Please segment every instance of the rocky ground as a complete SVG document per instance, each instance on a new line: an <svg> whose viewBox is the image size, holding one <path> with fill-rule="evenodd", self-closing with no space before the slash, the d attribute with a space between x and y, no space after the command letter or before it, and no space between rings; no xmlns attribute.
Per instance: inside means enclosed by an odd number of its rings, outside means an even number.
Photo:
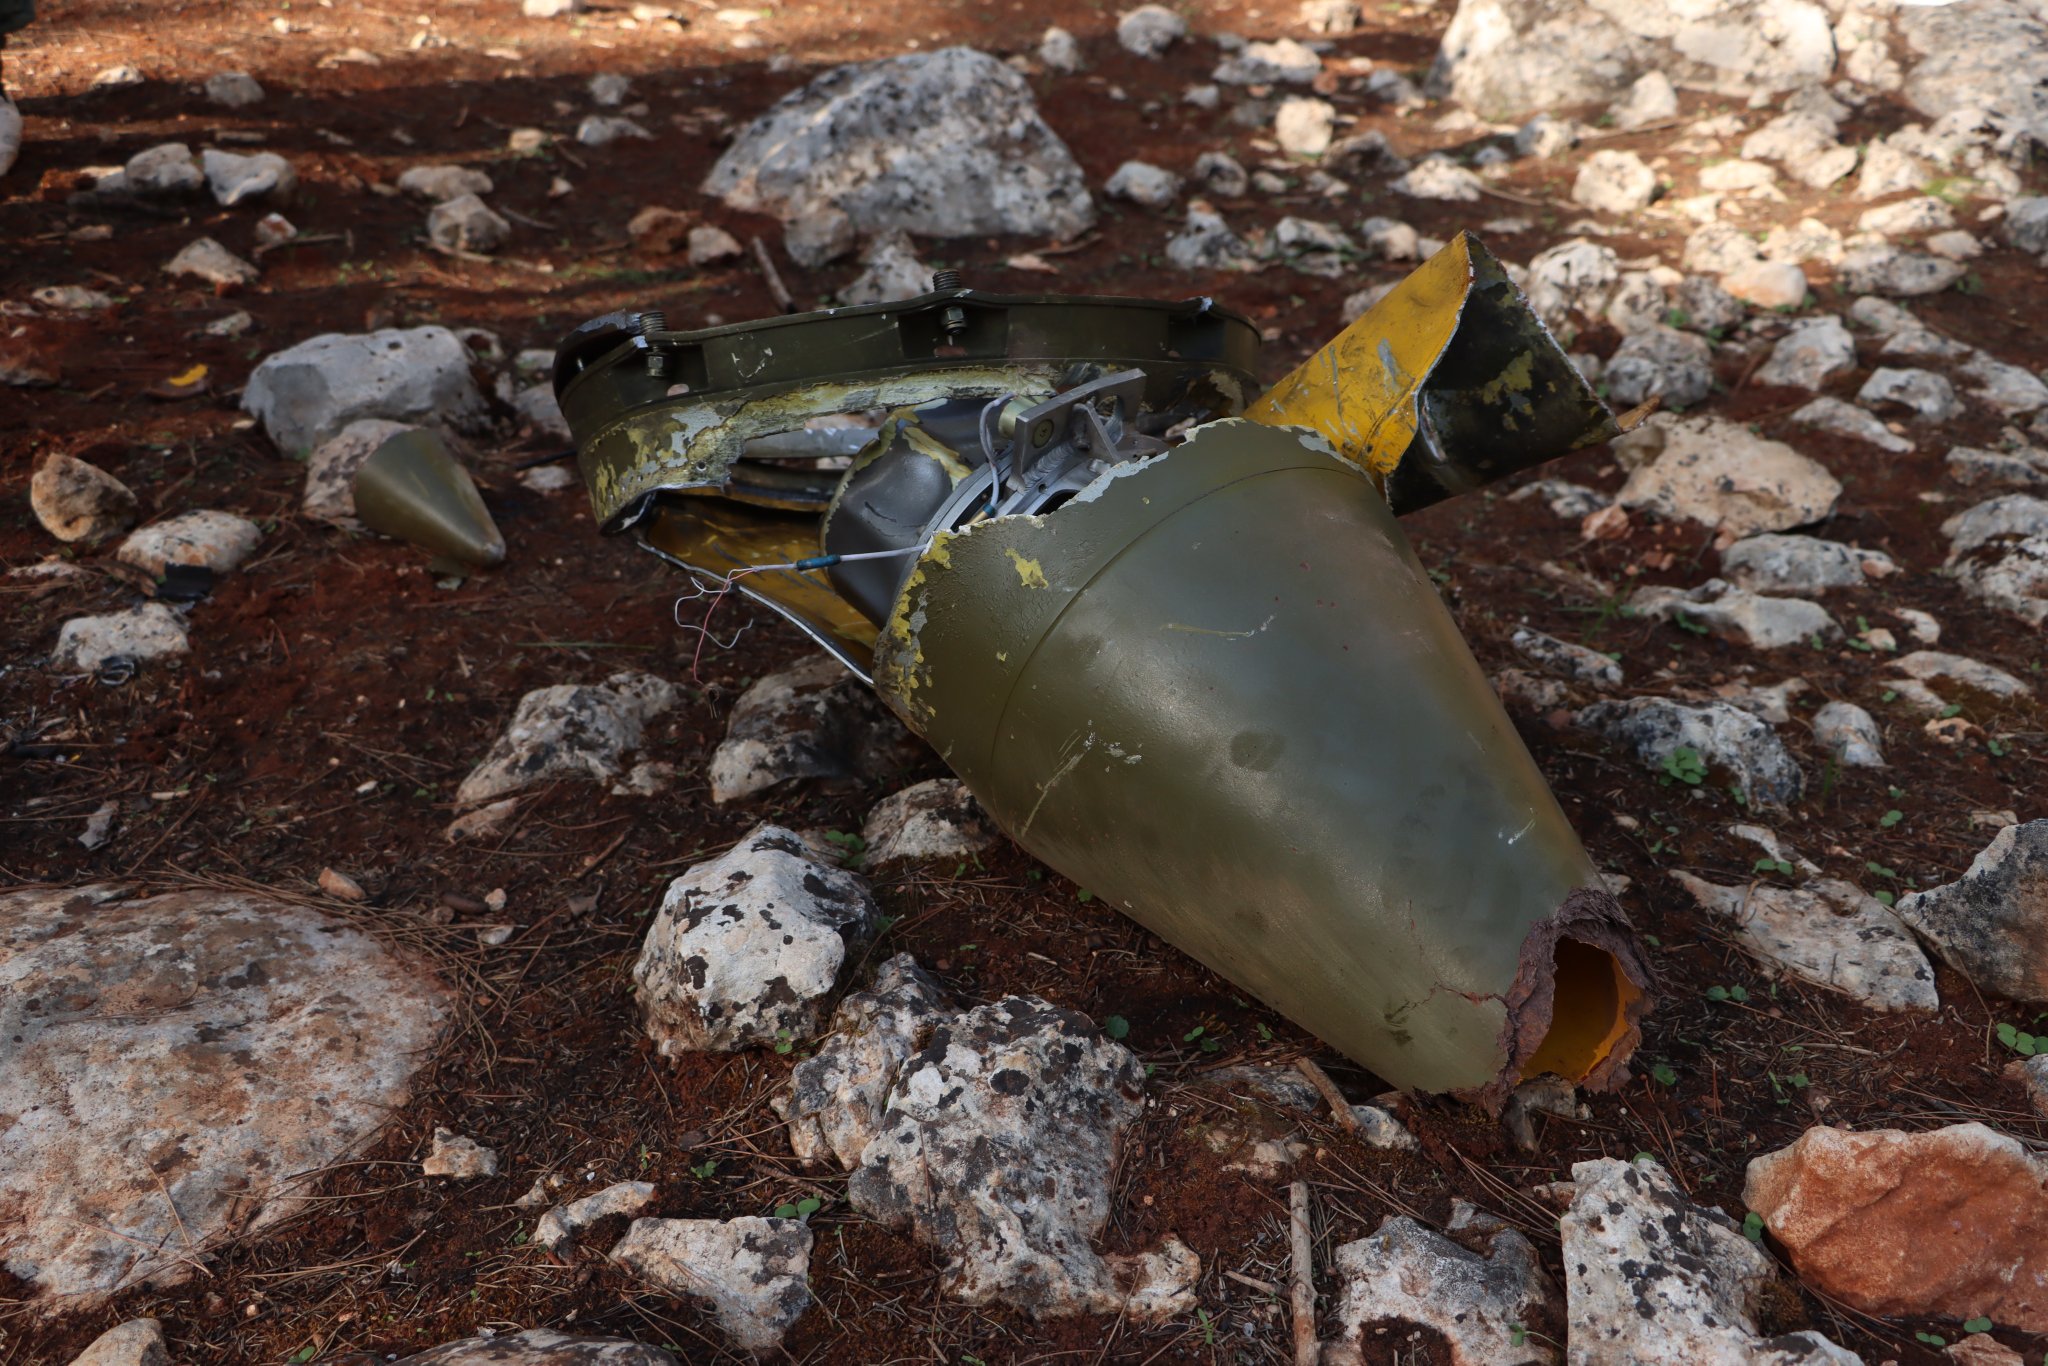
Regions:
<svg viewBox="0 0 2048 1366"><path fill-rule="evenodd" d="M80 0L13 40L4 70L27 136L0 188L0 605L0 1363L856 1361L2039 1362L2048 1323L2048 1029L2048 737L2040 704L2048 601L2048 385L2041 379L2048 29L2011 0L1904 9L1755 0L1691 8L1482 0L1449 5L837 6L126 3ZM986 288L1213 296L1259 322L1276 379L1457 230L1478 232L1617 408L1658 399L1666 411L1625 439L1407 519L1421 554L1559 796L1651 946L1661 990L1627 1083L1601 1096L1533 1083L1500 1116L1386 1087L1015 850L863 690L765 619L725 648L677 630L673 571L594 532L544 372L564 331L610 309L660 308L679 327L774 312L755 240L801 305L904 295L945 267ZM447 436L505 535L502 568L455 572L361 528L350 481L379 441L412 424Z"/></svg>

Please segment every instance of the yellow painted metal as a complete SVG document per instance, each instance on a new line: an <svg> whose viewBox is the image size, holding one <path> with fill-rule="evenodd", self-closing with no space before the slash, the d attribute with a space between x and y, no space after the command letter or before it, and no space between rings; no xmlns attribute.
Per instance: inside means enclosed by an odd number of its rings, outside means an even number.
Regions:
<svg viewBox="0 0 2048 1366"><path fill-rule="evenodd" d="M1393 471L1418 433L1420 390L1456 333L1474 277L1470 235L1462 233L1398 284L1385 298L1252 404L1244 416L1266 425L1307 427L1320 433L1344 456L1381 480Z"/></svg>

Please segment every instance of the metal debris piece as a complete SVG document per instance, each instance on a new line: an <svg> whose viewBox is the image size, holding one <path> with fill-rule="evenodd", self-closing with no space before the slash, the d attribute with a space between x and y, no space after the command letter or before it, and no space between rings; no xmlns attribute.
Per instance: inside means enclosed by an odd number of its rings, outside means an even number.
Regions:
<svg viewBox="0 0 2048 1366"><path fill-rule="evenodd" d="M408 542L439 555L473 566L494 567L505 559L505 542L468 473L457 461L438 432L416 427L390 436L359 468L352 483L356 517L369 529Z"/></svg>

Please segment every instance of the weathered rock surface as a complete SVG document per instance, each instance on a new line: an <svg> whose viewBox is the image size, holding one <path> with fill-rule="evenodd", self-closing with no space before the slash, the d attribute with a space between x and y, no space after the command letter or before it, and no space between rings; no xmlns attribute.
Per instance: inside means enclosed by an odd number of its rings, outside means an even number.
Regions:
<svg viewBox="0 0 2048 1366"><path fill-rule="evenodd" d="M1681 409L1697 405L1710 395L1714 379L1712 348L1705 338L1655 322L1629 332L1608 363L1604 376L1615 404L1633 407L1654 396L1661 398L1668 409Z"/></svg>
<svg viewBox="0 0 2048 1366"><path fill-rule="evenodd" d="M413 166L402 172L395 183L402 192L437 203L468 197L491 194L495 186L492 178L482 170L451 164Z"/></svg>
<svg viewBox="0 0 2048 1366"><path fill-rule="evenodd" d="M466 1136L455 1133L445 1128L437 1127L433 1135L429 1154L421 1163L421 1173L426 1176L442 1176L460 1180L474 1179L496 1175L499 1165L498 1153Z"/></svg>
<svg viewBox="0 0 2048 1366"><path fill-rule="evenodd" d="M302 508L306 516L315 520L350 529L363 529L355 513L353 481L362 466L389 438L417 428L411 424L370 417L350 423L309 455Z"/></svg>
<svg viewBox="0 0 2048 1366"><path fill-rule="evenodd" d="M464 194L435 204L427 219L428 237L434 244L446 250L486 254L496 251L510 239L511 223L474 194Z"/></svg>
<svg viewBox="0 0 2048 1366"><path fill-rule="evenodd" d="M1602 1159L1574 1164L1572 1205L1560 1221L1567 1294L1571 1366L1861 1366L1861 1359L1810 1331L1765 1339L1755 1325L1761 1302L1777 1277L1771 1259L1745 1237L1720 1210L1691 1204L1663 1168L1650 1160Z"/></svg>
<svg viewBox="0 0 2048 1366"><path fill-rule="evenodd" d="M1453 1366L1549 1366L1557 1356L1536 1338L1516 1331L1558 1303L1558 1289L1542 1269L1535 1247L1521 1234L1483 1215L1468 1221L1458 1242L1405 1216L1391 1216L1371 1236L1337 1247L1334 1258L1340 1285L1335 1309L1336 1333L1322 1345L1322 1366L1363 1366L1385 1343L1368 1332L1368 1326L1384 1319L1417 1324L1434 1330L1445 1338Z"/></svg>
<svg viewBox="0 0 2048 1366"><path fill-rule="evenodd" d="M958 779L942 778L921 782L885 798L869 814L861 831L868 865L878 867L891 862L968 858L994 846L1000 837L977 802Z"/></svg>
<svg viewBox="0 0 2048 1366"><path fill-rule="evenodd" d="M654 1199L655 1186L648 1182L618 1182L591 1194L549 1209L536 1223L533 1240L551 1250L557 1249L585 1229L603 1219L623 1215L636 1215Z"/></svg>
<svg viewBox="0 0 2048 1366"><path fill-rule="evenodd" d="M209 148L202 153L202 167L209 188L216 202L226 208L254 200L281 201L289 198L297 186L297 174L289 161L275 152L261 152L245 155Z"/></svg>
<svg viewBox="0 0 2048 1366"><path fill-rule="evenodd" d="M711 759L710 776L712 800L722 803L749 797L798 780L840 780L892 768L907 744L907 733L866 687L834 659L819 654L791 668L759 679L734 703L725 737Z"/></svg>
<svg viewBox="0 0 2048 1366"><path fill-rule="evenodd" d="M1770 357L1754 376L1757 383L1818 390L1831 378L1853 369L1857 362L1854 340L1839 319L1831 316L1801 322L1776 343Z"/></svg>
<svg viewBox="0 0 2048 1366"><path fill-rule="evenodd" d="M182 248L163 268L171 276L194 278L222 290L253 283L260 278L260 271L256 266L232 253L213 238L202 237Z"/></svg>
<svg viewBox="0 0 2048 1366"><path fill-rule="evenodd" d="M1947 962L1982 990L2031 1004L2048 1004L2048 818L2003 828L1957 881L1899 898L1898 916L1928 941Z"/></svg>
<svg viewBox="0 0 2048 1366"><path fill-rule="evenodd" d="M1792 421L1834 434L1865 442L1892 453L1909 453L1915 448L1912 441L1889 430L1885 424L1869 412L1837 398L1823 397L1812 401L1791 414Z"/></svg>
<svg viewBox="0 0 2048 1366"><path fill-rule="evenodd" d="M1819 592L1839 588L1860 588L1897 570L1896 564L1885 553L1809 536L1763 533L1742 539L1721 552L1722 574L1744 588L1765 592Z"/></svg>
<svg viewBox="0 0 2048 1366"><path fill-rule="evenodd" d="M783 241L784 249L799 266L814 270L851 253L858 246L858 230L851 217L837 207L823 206L812 212L798 216L786 225Z"/></svg>
<svg viewBox="0 0 2048 1366"><path fill-rule="evenodd" d="M1816 711L1812 725L1815 741L1831 753L1845 767L1885 768L1880 727L1867 710L1851 702L1833 701Z"/></svg>
<svg viewBox="0 0 2048 1366"><path fill-rule="evenodd" d="M125 530L133 521L138 503L133 492L119 479L96 466L62 452L51 454L30 479L30 504L42 527L63 542L98 541Z"/></svg>
<svg viewBox="0 0 2048 1366"><path fill-rule="evenodd" d="M161 1322L153 1318L141 1318L122 1323L102 1334L71 1362L69 1366L171 1366Z"/></svg>
<svg viewBox="0 0 2048 1366"><path fill-rule="evenodd" d="M1822 519L1832 512L1842 485L1824 467L1786 445L1757 436L1741 425L1716 416L1655 418L1613 443L1624 463L1637 462L1616 502L1663 516L1688 518L1717 528L1730 540L1762 531L1784 530Z"/></svg>
<svg viewBox="0 0 2048 1366"><path fill-rule="evenodd" d="M1573 201L1599 212L1622 215L1635 213L1649 204L1657 189L1656 173L1633 152L1602 150L1591 154L1582 164L1571 191Z"/></svg>
<svg viewBox="0 0 2048 1366"><path fill-rule="evenodd" d="M1117 40L1124 49L1142 57L1157 57L1187 33L1187 23L1178 13L1160 4L1144 4L1119 17L1116 29Z"/></svg>
<svg viewBox="0 0 2048 1366"><path fill-rule="evenodd" d="M787 1111L794 1150L810 1162L831 1155L851 1171L847 1195L855 1208L897 1229L905 1228L943 1257L942 1285L967 1303L1006 1302L1041 1318L1090 1311L1147 1320L1189 1311L1200 1266L1194 1253L1170 1237L1158 1251L1129 1257L1101 1257L1089 1244L1110 1215L1110 1177L1118 1134L1138 1116L1143 1072L1128 1050L1103 1038L1087 1018L1028 996L1010 996L966 1012L952 1009L906 954L879 970L874 990L847 997L818 1053L795 1068Z"/></svg>
<svg viewBox="0 0 2048 1366"><path fill-rule="evenodd" d="M725 1221L637 1218L609 1256L647 1282L678 1297L707 1303L717 1324L734 1345L751 1352L765 1352L777 1346L812 1303L807 1277L813 1236L806 1224L796 1219L743 1217Z"/></svg>
<svg viewBox="0 0 2048 1366"><path fill-rule="evenodd" d="M2011 1137L1971 1122L1923 1133L1886 1130L1856 1133L1824 1126L1810 1129L1790 1146L1751 1160L1745 1181L1744 1202L1761 1216L1804 1282L1864 1313L1901 1316L1990 1317L1999 1325L2037 1333L2048 1329L2048 1163Z"/></svg>
<svg viewBox="0 0 2048 1366"><path fill-rule="evenodd" d="M1921 949L1895 914L1853 884L1822 878L1793 889L1764 884L1720 885L1681 871L1671 874L1703 908L1731 922L1742 945L1770 967L1851 997L1874 1010L1935 1012L1939 1007L1933 971Z"/></svg>
<svg viewBox="0 0 2048 1366"><path fill-rule="evenodd" d="M1611 247L1573 238L1539 254L1530 261L1524 288L1531 306L1553 327L1559 326L1575 311L1591 319L1603 314L1621 273L1618 257Z"/></svg>
<svg viewBox="0 0 2048 1366"><path fill-rule="evenodd" d="M969 48L955 47L836 68L780 101L737 135L702 187L739 211L772 213L788 222L824 206L837 207L871 231L897 229L941 237L1010 233L1072 237L1087 228L1095 217L1082 172L1065 145L1041 119L1024 78L1001 61Z"/></svg>
<svg viewBox="0 0 2048 1366"><path fill-rule="evenodd" d="M569 779L611 783L621 776L624 755L640 747L647 722L671 708L677 700L675 688L664 680L642 673L619 673L599 685L558 685L529 692L521 698L511 723L457 790L458 806L479 806L548 781Z"/></svg>
<svg viewBox="0 0 2048 1366"><path fill-rule="evenodd" d="M513 1335L467 1338L401 1359L390 1366L677 1366L676 1359L667 1351L626 1339L573 1337L550 1329L530 1329ZM561 0L527 0L529 13L535 3L555 4Z"/></svg>
<svg viewBox="0 0 2048 1366"><path fill-rule="evenodd" d="M266 97L266 92L259 82L246 72L228 71L216 73L206 79L203 87L205 95L210 102L229 108L243 108L262 102Z"/></svg>
<svg viewBox="0 0 2048 1366"><path fill-rule="evenodd" d="M80 1309L137 1282L173 1283L220 1242L267 1227L299 1207L297 1179L346 1155L380 1129L437 1040L451 999L436 981L367 937L307 909L246 895L188 892L128 901L106 886L0 895L0 1131L0 1264L46 1302Z"/></svg>
<svg viewBox="0 0 2048 1366"><path fill-rule="evenodd" d="M1923 369L1881 367L1873 372L1858 392L1857 401L1869 406L1895 405L1909 410L1918 417L1931 421L1945 421L1957 415L1960 410L1953 388L1944 377Z"/></svg>
<svg viewBox="0 0 2048 1366"><path fill-rule="evenodd" d="M1510 642L1517 651L1547 672L1559 677L1603 687L1619 687L1623 681L1623 672L1619 662L1600 652L1523 627L1515 630Z"/></svg>
<svg viewBox="0 0 2048 1366"><path fill-rule="evenodd" d="M162 602L150 602L124 611L70 619L61 626L51 662L52 669L66 673L92 673L112 658L125 657L141 662L184 655L189 648L184 619Z"/></svg>
<svg viewBox="0 0 2048 1366"><path fill-rule="evenodd" d="M488 414L484 399L471 374L469 350L451 331L438 325L409 329L389 329L363 334L327 333L267 357L251 374L242 401L243 410L256 417L281 451L295 455L313 450L359 419L378 418L473 432L481 430Z"/></svg>
<svg viewBox="0 0 2048 1366"><path fill-rule="evenodd" d="M750 1046L808 1040L818 1032L826 1003L850 954L872 934L879 912L862 878L813 859L798 835L780 827L763 824L722 857L695 866L670 884L632 972L644 1028L665 1057L688 1051L731 1052Z"/></svg>
<svg viewBox="0 0 2048 1366"><path fill-rule="evenodd" d="M1104 185L1104 193L1113 198L1124 199L1148 207L1162 209L1171 206L1180 193L1182 183L1180 177L1160 167L1142 161L1130 160L1121 164Z"/></svg>
<svg viewBox="0 0 2048 1366"><path fill-rule="evenodd" d="M911 239L902 231L889 231L873 237L861 255L862 273L838 292L840 302L850 304L884 302L914 297L928 291L933 273L920 258Z"/></svg>
<svg viewBox="0 0 2048 1366"><path fill-rule="evenodd" d="M203 567L219 575L237 568L261 541L261 528L244 517L220 511L202 510L176 515L131 532L118 549L117 558L157 578L163 577L170 565Z"/></svg>
<svg viewBox="0 0 2048 1366"><path fill-rule="evenodd" d="M1942 529L1952 542L1944 571L1970 593L1990 605L2011 612L2038 627L2048 620L2048 500L2024 494L2009 494L1985 501L1943 523Z"/></svg>
<svg viewBox="0 0 2048 1366"><path fill-rule="evenodd" d="M1211 79L1220 83L1236 85L1310 84L1321 71L1321 61L1314 50L1295 40L1283 38L1271 41L1249 43L1220 62L1212 72Z"/></svg>
<svg viewBox="0 0 2048 1366"><path fill-rule="evenodd" d="M1816 635L1824 639L1838 639L1842 632L1823 606L1805 599L1759 595L1716 577L1687 591L1658 585L1639 589L1629 600L1628 607L1637 616L1658 620L1678 618L1703 626L1710 634L1763 650L1805 644Z"/></svg>
<svg viewBox="0 0 2048 1366"><path fill-rule="evenodd" d="M1924 683L1940 680L1952 685L1942 691L1960 698L1968 691L1980 692L1994 698L2029 696L2032 689L2025 683L2006 671L1963 656L1945 652L1922 650L1912 652L1890 661L1889 667L1909 679ZM1946 699L1937 698L1937 709Z"/></svg>
<svg viewBox="0 0 2048 1366"><path fill-rule="evenodd" d="M1690 706L1665 698L1646 697L1598 703L1578 712L1575 723L1629 746L1643 764L1662 773L1681 747L1693 750L1712 768L1731 774L1751 804L1781 808L1797 800L1804 793L1804 774L1767 722L1736 706L1719 701Z"/></svg>

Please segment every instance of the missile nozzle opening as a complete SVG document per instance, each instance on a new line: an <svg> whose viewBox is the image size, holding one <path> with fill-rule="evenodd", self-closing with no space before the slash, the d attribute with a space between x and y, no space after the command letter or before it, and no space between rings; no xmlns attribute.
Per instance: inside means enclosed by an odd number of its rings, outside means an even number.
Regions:
<svg viewBox="0 0 2048 1366"><path fill-rule="evenodd" d="M1631 1007L1642 995L1612 952L1573 938L1560 938L1555 945L1553 960L1554 998L1549 1030L1521 1070L1523 1077L1554 1073L1576 1083L1595 1072L1633 1031Z"/></svg>

